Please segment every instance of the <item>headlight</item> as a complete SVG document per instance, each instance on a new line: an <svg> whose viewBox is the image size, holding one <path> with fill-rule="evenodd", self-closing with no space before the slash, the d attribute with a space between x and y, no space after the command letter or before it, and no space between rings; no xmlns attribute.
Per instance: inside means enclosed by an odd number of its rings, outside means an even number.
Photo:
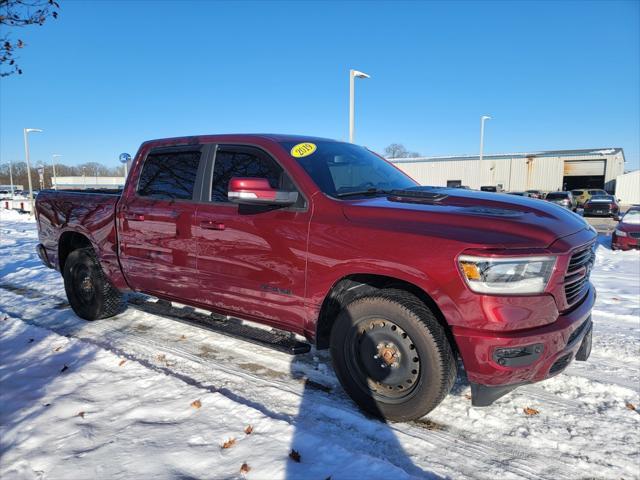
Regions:
<svg viewBox="0 0 640 480"><path fill-rule="evenodd" d="M556 261L555 257L547 256L508 258L467 256L463 255L459 259L459 263L462 274L471 290L478 293L505 295L533 294L543 292L549 280Z"/></svg>
<svg viewBox="0 0 640 480"><path fill-rule="evenodd" d="M627 233L618 229L615 229L615 234L620 237L626 237L627 235Z"/></svg>

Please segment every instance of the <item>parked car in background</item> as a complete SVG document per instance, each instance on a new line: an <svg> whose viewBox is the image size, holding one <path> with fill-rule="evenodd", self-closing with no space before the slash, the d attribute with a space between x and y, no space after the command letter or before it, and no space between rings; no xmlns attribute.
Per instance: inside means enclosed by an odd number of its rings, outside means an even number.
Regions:
<svg viewBox="0 0 640 480"><path fill-rule="evenodd" d="M480 189L481 191L488 192L499 192L500 190L495 186L481 186Z"/></svg>
<svg viewBox="0 0 640 480"><path fill-rule="evenodd" d="M596 195L591 197L584 206L583 216L608 216L615 219L619 218L620 210L619 204L617 202L615 196L606 194L608 195Z"/></svg>
<svg viewBox="0 0 640 480"><path fill-rule="evenodd" d="M421 186L383 158L355 144L316 138L279 135L217 135L156 140L143 143L132 165L122 194L94 191L43 191L36 199L40 257L45 264L62 272L69 304L78 316L92 321L120 313L126 291L134 291L304 335L320 349L329 348L335 371L346 392L366 411L397 422L424 417L450 392L460 357L471 386L473 406L485 406L520 385L540 381L560 373L574 360L587 360L591 349L591 314L596 292L589 280L598 235L577 215L531 199L461 189Z"/></svg>
<svg viewBox="0 0 640 480"><path fill-rule="evenodd" d="M599 189L590 189L585 188L581 189L577 189L571 191L577 201L579 207L583 207L592 196L596 196L609 195L605 190Z"/></svg>
<svg viewBox="0 0 640 480"><path fill-rule="evenodd" d="M575 212L577 209L577 203L571 192L567 191L562 191L558 192L551 192L546 195L545 200L556 204Z"/></svg>
<svg viewBox="0 0 640 480"><path fill-rule="evenodd" d="M545 197L545 192L544 192L541 190L526 190L525 193L528 193L530 197L540 199L544 199Z"/></svg>
<svg viewBox="0 0 640 480"><path fill-rule="evenodd" d="M585 204L589 197L588 192L586 189L577 189L575 190L571 190L571 192L575 199L577 203L578 207L582 207Z"/></svg>
<svg viewBox="0 0 640 480"><path fill-rule="evenodd" d="M612 250L621 250L640 249L640 206L633 206L624 215L616 227L612 235Z"/></svg>

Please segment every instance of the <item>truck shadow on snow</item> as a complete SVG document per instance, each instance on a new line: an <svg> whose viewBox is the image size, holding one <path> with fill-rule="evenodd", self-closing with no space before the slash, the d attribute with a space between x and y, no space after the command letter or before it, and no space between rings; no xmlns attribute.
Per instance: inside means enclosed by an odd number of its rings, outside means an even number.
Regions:
<svg viewBox="0 0 640 480"><path fill-rule="evenodd" d="M90 378L78 373L95 358L97 349L81 342L70 342L63 337L50 340L50 332L41 328L31 328L23 324L14 324L10 341L3 339L0 355L0 425L2 425L2 438L0 442L0 457L17 445L29 440L32 449L38 450L39 442L47 441L45 437L31 436L31 431L24 426L38 417L46 415L52 423L63 421L77 422L78 429L82 430L82 410L90 410L90 399L86 399L84 406L70 412L67 402L56 403L56 399L74 396L75 392L85 389L91 382ZM3 312L10 317L19 318L27 324L34 325L26 316L22 305L11 306L3 305ZM39 292L25 287L10 287L6 284L1 284L2 289L30 298L38 298ZM56 306L47 317L52 321L68 316ZM73 382L53 386L54 381L73 375ZM67 328L65 337L73 337L74 328ZM37 362L32 361L35 355L39 358ZM7 318L0 318L0 322L7 321Z"/></svg>
<svg viewBox="0 0 640 480"><path fill-rule="evenodd" d="M287 463L285 479L290 480L301 480L315 477L315 473L321 474L317 478L392 478L396 479L411 478L439 479L444 477L415 465L399 440L396 433L382 417L381 412L364 413L352 402L341 388L319 390L317 383L304 377L304 388L297 417L294 423L295 430L291 443L290 459ZM329 448L336 449L333 453L333 461L322 470L310 472L305 464L305 457L313 457L318 453ZM318 437L317 433L307 426L311 423L327 422L327 418L334 421L325 428L352 432L334 442L334 435L329 439ZM413 423L428 429L438 430L445 427L423 419ZM295 378L300 376L297 366L298 361L294 359L291 365L291 376ZM369 389L368 394L373 398L375 393ZM353 450L358 452L357 457L352 454Z"/></svg>
<svg viewBox="0 0 640 480"><path fill-rule="evenodd" d="M441 478L438 474L415 465L390 424L358 409L336 382L313 374L319 363L330 369L330 359L327 353L313 350L309 353L292 356L289 371L272 371L259 364L244 363L238 366L259 375L284 380L288 377L303 385L297 413L294 418L244 397L239 393L205 384L170 368L161 368L166 373L205 390L216 391L235 401L257 409L269 417L290 422L294 429L284 473L285 479L330 478L349 478L366 475L370 478ZM26 373L24 383L11 392L10 400L1 409L2 421L8 440L3 441L1 452L11 449L15 442L20 441L19 431L23 422L51 411L59 421L61 414L55 412L55 400L48 398L49 384L60 375L71 374L93 359L96 349L84 342L76 342L69 346L65 346L36 365L29 365L27 360L20 360L21 341L29 342L30 338L18 338L14 348L2 352L3 365L12 365L12 369L23 368ZM28 287L1 282L0 289L11 292L28 300L45 302L51 306L47 318L29 318L23 305L15 305L15 309L3 308L9 315L17 317L30 324L50 329L60 335L79 338L102 347L100 339L91 339L80 330L88 324L72 313L66 300ZM141 296L131 295L128 307L220 333L220 328L212 328L211 317L188 308L175 308L166 302L145 302ZM440 425L427 419L411 422L416 426L430 430L446 430L446 426ZM318 461L310 462L321 454L326 457L329 449L332 462L318 466ZM454 386L454 392L465 388L465 379L460 377ZM138 358L133 359L156 371L159 367ZM144 336L144 331L136 329L140 326L134 321L127 327ZM73 389L84 389L83 379L79 378ZM24 401L30 402L34 407L23 413ZM40 338L34 338L30 348L37 348ZM0 383L4 382L6 373L0 368ZM62 416L77 416L78 412L65 412ZM127 353L115 351L120 355L127 357ZM104 345L113 351L114 345ZM42 338L47 335L43 329Z"/></svg>

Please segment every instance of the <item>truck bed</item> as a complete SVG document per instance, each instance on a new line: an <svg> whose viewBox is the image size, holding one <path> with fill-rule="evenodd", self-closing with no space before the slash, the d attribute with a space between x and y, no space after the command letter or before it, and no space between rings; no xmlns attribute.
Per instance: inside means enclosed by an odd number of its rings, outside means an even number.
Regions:
<svg viewBox="0 0 640 480"><path fill-rule="evenodd" d="M59 271L64 269L65 252L70 244L88 240L96 253L105 272L109 278L117 287L122 288L126 286L120 267L117 255L118 248L115 218L116 206L120 196L119 191L109 190L47 190L39 193L36 199L36 217L39 227L39 238L44 250L47 264Z"/></svg>

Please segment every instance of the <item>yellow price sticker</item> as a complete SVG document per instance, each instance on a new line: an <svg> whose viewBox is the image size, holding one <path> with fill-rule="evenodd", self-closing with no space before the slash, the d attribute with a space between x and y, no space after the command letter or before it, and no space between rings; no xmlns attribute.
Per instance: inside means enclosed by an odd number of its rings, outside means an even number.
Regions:
<svg viewBox="0 0 640 480"><path fill-rule="evenodd" d="M296 158L300 158L308 156L312 154L316 151L317 147L314 143L305 142L304 143L300 143L292 147L291 151L291 155Z"/></svg>

